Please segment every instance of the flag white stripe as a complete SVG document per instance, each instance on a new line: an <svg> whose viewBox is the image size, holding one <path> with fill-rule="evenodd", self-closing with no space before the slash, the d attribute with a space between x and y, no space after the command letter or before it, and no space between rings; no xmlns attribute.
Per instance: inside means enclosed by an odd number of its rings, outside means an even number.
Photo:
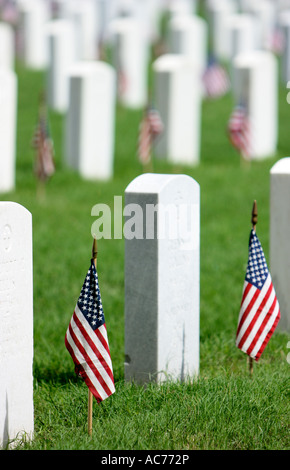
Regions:
<svg viewBox="0 0 290 470"><path fill-rule="evenodd" d="M89 367L86 367L85 370L86 373L92 383L94 387L98 392L98 393L103 401L106 397L107 399L107 394L103 389L99 381L93 372ZM79 363L83 365L86 361L82 354L76 346L75 342L71 336L69 329L67 331L67 340L69 344L73 350L76 357ZM73 332L76 332L75 328Z"/></svg>
<svg viewBox="0 0 290 470"><path fill-rule="evenodd" d="M111 358L107 351L97 336L94 332L90 326L88 329L88 323L86 319L80 310L77 304L75 308L75 313L77 317L82 324L87 333L90 337L92 342L93 342L100 353L111 370L112 370L112 365ZM106 329L104 325L101 325L98 329L98 330L102 335L106 343L108 344L108 340L107 333Z"/></svg>
<svg viewBox="0 0 290 470"><path fill-rule="evenodd" d="M251 309L240 330L236 340L236 344L238 345L241 339L248 328L248 327L256 313L257 309L264 297L271 284L271 279L269 275L268 275L267 279L260 293ZM253 296L252 287L250 291L251 293L251 299ZM254 286L254 290L256 291L256 289ZM248 297L244 300L248 300Z"/></svg>
<svg viewBox="0 0 290 470"><path fill-rule="evenodd" d="M111 379L106 370L101 363L95 354L91 347L82 333L79 329L77 324L75 323L73 317L71 321L71 326L75 334L80 342L83 346L86 352L90 359L94 364L99 373L109 389L113 392L114 388L114 384L113 384ZM94 343L99 351L99 345L102 350L106 352L103 347L95 334ZM91 337L91 333L89 331L92 327L87 328L85 324L84 326L87 332ZM76 310L78 310L78 318L83 317L83 316L79 310L80 309L76 309L75 312L77 315ZM111 359L105 362L107 363L108 367L112 368L111 363ZM85 357L82 362L86 362ZM96 387L98 391L98 393L100 388ZM81 324L84 324L83 320ZM75 346L74 350L77 348ZM85 370L87 371L87 367Z"/></svg>
<svg viewBox="0 0 290 470"><path fill-rule="evenodd" d="M239 324L243 315L251 301L253 296L256 291L256 287L252 286L251 287L241 306L240 312L238 320L238 324ZM244 283L242 298L244 296L244 292L246 288L249 283L246 280Z"/></svg>
<svg viewBox="0 0 290 470"><path fill-rule="evenodd" d="M268 321L256 344L251 353L251 357L255 357L260 349L267 335L271 329L279 313L279 305L277 300L275 308Z"/></svg>
<svg viewBox="0 0 290 470"><path fill-rule="evenodd" d="M275 293L273 289L272 290L272 291L267 302L266 303L263 309L260 313L254 324L250 333L243 346L243 349L247 350L252 342L255 338L259 329L271 306L275 298Z"/></svg>

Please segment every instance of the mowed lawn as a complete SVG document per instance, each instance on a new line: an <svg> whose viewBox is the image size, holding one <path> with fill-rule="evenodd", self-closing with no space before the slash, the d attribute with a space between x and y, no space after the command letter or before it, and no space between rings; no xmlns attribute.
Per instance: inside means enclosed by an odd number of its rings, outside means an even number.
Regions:
<svg viewBox="0 0 290 470"><path fill-rule="evenodd" d="M226 125L233 107L231 94L217 100L203 102L202 113L201 164L194 168L170 165L161 161L154 161L154 171L161 173L184 173L190 175L201 185L200 375L191 383L168 383L143 387L124 382L124 240L99 240L98 245L98 272L116 384L116 393L99 405L94 402L92 438L87 434L87 387L75 375L72 361L64 345L64 336L89 265L92 245L91 226L94 220L91 214L92 207L99 202L109 204L113 210L114 196L124 196L126 185L143 171L136 156L138 129L142 111L130 111L118 105L116 112L115 167L113 180L107 183L85 181L75 172L66 167L64 159L64 117L50 111L50 125L55 147L56 173L47 184L44 197L39 197L33 169L34 159L31 142L38 111L38 94L45 85L44 74L26 70L18 64L17 186L15 191L1 196L2 200L16 201L32 212L33 220L34 307L34 389L35 433L33 442L20 442L17 448L41 450L90 449L182 449L186 450L205 449L289 449L289 365L287 361L289 334L278 332L274 334L250 377L246 355L235 347L235 336L248 253L248 245L253 200L257 199L258 209L257 231L269 265L269 171L277 159L290 155L289 123L290 107L286 101L286 86L281 85L279 92L279 142L277 155L273 158L247 165L241 164L239 156L229 144L226 133Z"/></svg>

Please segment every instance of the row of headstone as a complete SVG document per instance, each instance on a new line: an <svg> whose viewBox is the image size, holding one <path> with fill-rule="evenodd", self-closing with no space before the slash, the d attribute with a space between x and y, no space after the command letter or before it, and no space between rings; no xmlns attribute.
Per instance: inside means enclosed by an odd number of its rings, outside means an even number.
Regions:
<svg viewBox="0 0 290 470"><path fill-rule="evenodd" d="M237 3L226 0L218 3L212 0L207 3L210 29L205 21L194 13L194 2L172 3L171 10L172 15L169 24L169 53L161 56L153 64L154 80L153 101L159 112L164 124L164 131L158 140L155 148L156 158L166 158L169 162L193 165L198 163L200 158L201 114L201 103L204 93L202 79L207 64L208 28L219 39L214 41L216 48L223 35L227 34L225 44L231 47L227 54L231 57L231 72L233 95L236 104L243 104L247 108L251 125L251 158L264 158L275 154L277 142L277 98L278 76L277 61L269 50L257 50L259 23L252 8L245 1L242 6L243 13L237 13ZM58 2L58 19L47 22L47 3L31 0L19 1L20 22L25 32L25 24L38 25L29 27L29 33L25 34L25 49L30 50L26 43L37 43L39 47L44 42L35 40L34 29L46 36L47 92L48 106L56 111L67 114L65 158L70 166L77 168L84 177L88 177L88 171L83 171L89 160L91 168L91 178L110 179L113 170L114 124L115 114L111 106L118 98L124 106L135 108L145 107L151 97L148 93L147 72L149 60L149 39L142 29L132 2L123 3L123 9L127 11L126 16L110 21L107 28L113 49L113 66L115 70L117 86L107 84L111 94L105 111L105 103L96 107L94 116L90 108L87 93L99 94L86 84L88 80L88 70L101 71L104 67L84 67L78 86L72 85L76 80L76 69L81 70L81 63L86 58L93 62L94 50L99 35L94 6L89 1L82 4L65 0ZM100 138L96 139L93 155L89 159L84 149L91 145L87 123L92 119L101 123L100 115L105 112L114 121L105 127L98 126ZM287 12L280 15L280 23L287 32ZM254 8L265 13L265 23L270 22L267 8ZM106 161L106 171L101 170L98 155L102 155L102 160ZM3 32L6 42L10 42L8 29L4 27ZM287 55L285 51L282 62L287 70ZM104 87L101 79L95 81L96 87ZM80 115L78 119L71 117L72 113ZM82 31L81 37L77 38L75 33ZM268 139L262 138L265 132Z"/></svg>
<svg viewBox="0 0 290 470"><path fill-rule="evenodd" d="M203 95L202 76L206 68L208 27L203 19L192 13L194 7L191 1L172 5L172 16L169 22L169 54L164 54L153 63L154 79L153 99L165 124L163 133L158 140L156 147L156 156L177 163L193 165L200 161L201 103ZM81 149L88 148L90 142L81 130L84 126L79 118L79 129L76 133L76 120L69 115L78 109L80 116L91 115L91 111L83 110L84 102L89 102L83 93L71 93L70 89L75 78L75 65L80 60L93 57L93 45L97 42L96 23L92 3L86 2L81 6L75 2L59 1L58 15L61 19L50 21L43 27L47 13L47 4L39 1L36 8L34 0L19 2L21 23L25 32L25 24L38 25L29 27L30 34L25 34L25 44L30 42L30 36L34 38L31 42L40 45L43 41L36 41L32 30L41 31L46 36L47 76L47 91L48 105L58 112L67 113L66 148L67 162L87 177L87 171L83 172L87 158ZM249 13L249 4L243 4L243 13L236 13L236 2L215 2L211 0L208 4L209 24L213 34L219 39L227 32L226 45L231 45L231 73L234 98L237 104L243 103L248 110L252 127L252 158L263 158L275 154L277 140L277 65L270 51L256 52L258 24L256 16ZM116 93L123 105L134 108L145 107L148 101L147 71L149 59L149 41L139 25L135 11L124 17L111 21L109 30L113 48L113 64L116 74L117 87L111 86L112 99L108 100L108 113L114 120L114 112L109 110ZM106 170L98 173L99 161L95 157L95 165L91 165L91 178L107 179L112 176L113 122L107 127L111 130L100 135L100 146L108 149ZM87 41L82 41L76 38L76 31L87 32ZM268 139L263 139L264 128L268 130ZM130 2L126 6L127 12L133 8ZM76 145L77 136L83 140ZM77 164L75 148L79 155ZM218 39L214 43L218 48ZM286 23L286 12L283 17ZM91 44L87 48L83 44Z"/></svg>
<svg viewBox="0 0 290 470"><path fill-rule="evenodd" d="M186 175L146 174L136 177L125 189L124 226L125 248L125 380L140 383L191 380L199 374L200 344L200 186L194 179ZM16 439L31 438L34 430L33 387L33 299L32 216L25 208L13 202L0 202L0 263L1 267L0 286L0 360L1 370L0 393L0 447L4 447ZM271 273L279 301L281 312L280 330L290 331L289 307L290 303L289 289L290 275L287 255L290 233L289 216L290 156L278 161L270 170L270 257Z"/></svg>

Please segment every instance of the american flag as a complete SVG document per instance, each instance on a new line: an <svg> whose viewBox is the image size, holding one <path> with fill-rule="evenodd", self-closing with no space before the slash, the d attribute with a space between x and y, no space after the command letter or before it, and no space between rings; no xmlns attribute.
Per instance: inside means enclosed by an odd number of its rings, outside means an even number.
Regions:
<svg viewBox="0 0 290 470"><path fill-rule="evenodd" d="M280 312L279 305L268 269L262 247L254 229L252 229L250 235L248 264L244 284L240 311L236 336L236 346L251 357L257 361L260 357L275 329L280 318Z"/></svg>
<svg viewBox="0 0 290 470"><path fill-rule="evenodd" d="M230 81L226 70L213 59L209 63L209 64L204 73L202 79L206 96L209 98L215 98L220 97L224 95L229 91L230 87Z"/></svg>
<svg viewBox="0 0 290 470"><path fill-rule="evenodd" d="M39 115L39 119L36 127L32 141L32 146L36 151L36 166L35 171L37 176L40 181L45 181L53 175L55 171L54 158L54 147L53 142L51 138L49 130L48 121L43 103L40 107Z"/></svg>
<svg viewBox="0 0 290 470"><path fill-rule="evenodd" d="M249 118L245 107L239 104L234 110L231 115L228 124L228 133L229 139L232 145L239 151L243 158L250 159L252 149L251 148L251 139L252 131Z"/></svg>
<svg viewBox="0 0 290 470"><path fill-rule="evenodd" d="M158 136L163 132L164 126L158 111L152 107L148 107L145 112L144 116L140 124L139 129L138 152L139 160L143 165L149 163L151 158L151 152L153 143Z"/></svg>
<svg viewBox="0 0 290 470"><path fill-rule="evenodd" d="M65 335L65 344L74 362L76 374L81 376L84 380L89 389L99 403L114 393L115 389L112 364L109 348L108 338L98 281L98 277L93 258L90 267L88 271L78 300L72 317Z"/></svg>

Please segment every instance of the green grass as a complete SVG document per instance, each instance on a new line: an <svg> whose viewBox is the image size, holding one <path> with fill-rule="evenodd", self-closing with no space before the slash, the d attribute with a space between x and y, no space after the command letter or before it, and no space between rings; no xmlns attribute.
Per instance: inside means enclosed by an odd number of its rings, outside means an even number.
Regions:
<svg viewBox="0 0 290 470"><path fill-rule="evenodd" d="M257 199L259 215L257 229L267 259L269 248L269 171L276 159L290 155L289 130L290 108L286 101L286 89L281 85L279 105L280 122L278 151L275 157L246 167L241 165L238 156L228 143L225 130L233 103L230 95L218 100L203 103L202 124L201 164L194 168L172 166L160 161L155 162L155 171L165 173L185 173L197 180L201 188L201 292L200 331L200 376L191 384L169 383L142 387L124 382L124 240L101 240L98 244L98 270L116 384L116 394L93 408L93 436L89 437L87 431L87 387L75 376L72 361L64 345L64 337L89 264L92 242L90 230L94 219L90 209L99 202L113 206L114 195L123 196L127 184L143 171L136 158L138 128L141 112L117 107L115 165L114 179L107 183L83 181L78 174L66 168L63 161L63 116L50 112L50 123L56 151L56 173L47 185L45 199L37 199L35 178L33 172L33 154L30 144L37 114L38 94L44 83L43 74L25 70L18 64L19 96L17 147L17 186L14 192L2 196L2 200L16 201L31 211L33 218L34 293L34 387L35 433L33 442L20 442L17 448L37 450L94 449L186 449L289 449L289 365L286 359L288 336L279 332L275 333L254 369L253 378L249 377L246 355L235 347L234 341L247 259L247 248L253 199Z"/></svg>

